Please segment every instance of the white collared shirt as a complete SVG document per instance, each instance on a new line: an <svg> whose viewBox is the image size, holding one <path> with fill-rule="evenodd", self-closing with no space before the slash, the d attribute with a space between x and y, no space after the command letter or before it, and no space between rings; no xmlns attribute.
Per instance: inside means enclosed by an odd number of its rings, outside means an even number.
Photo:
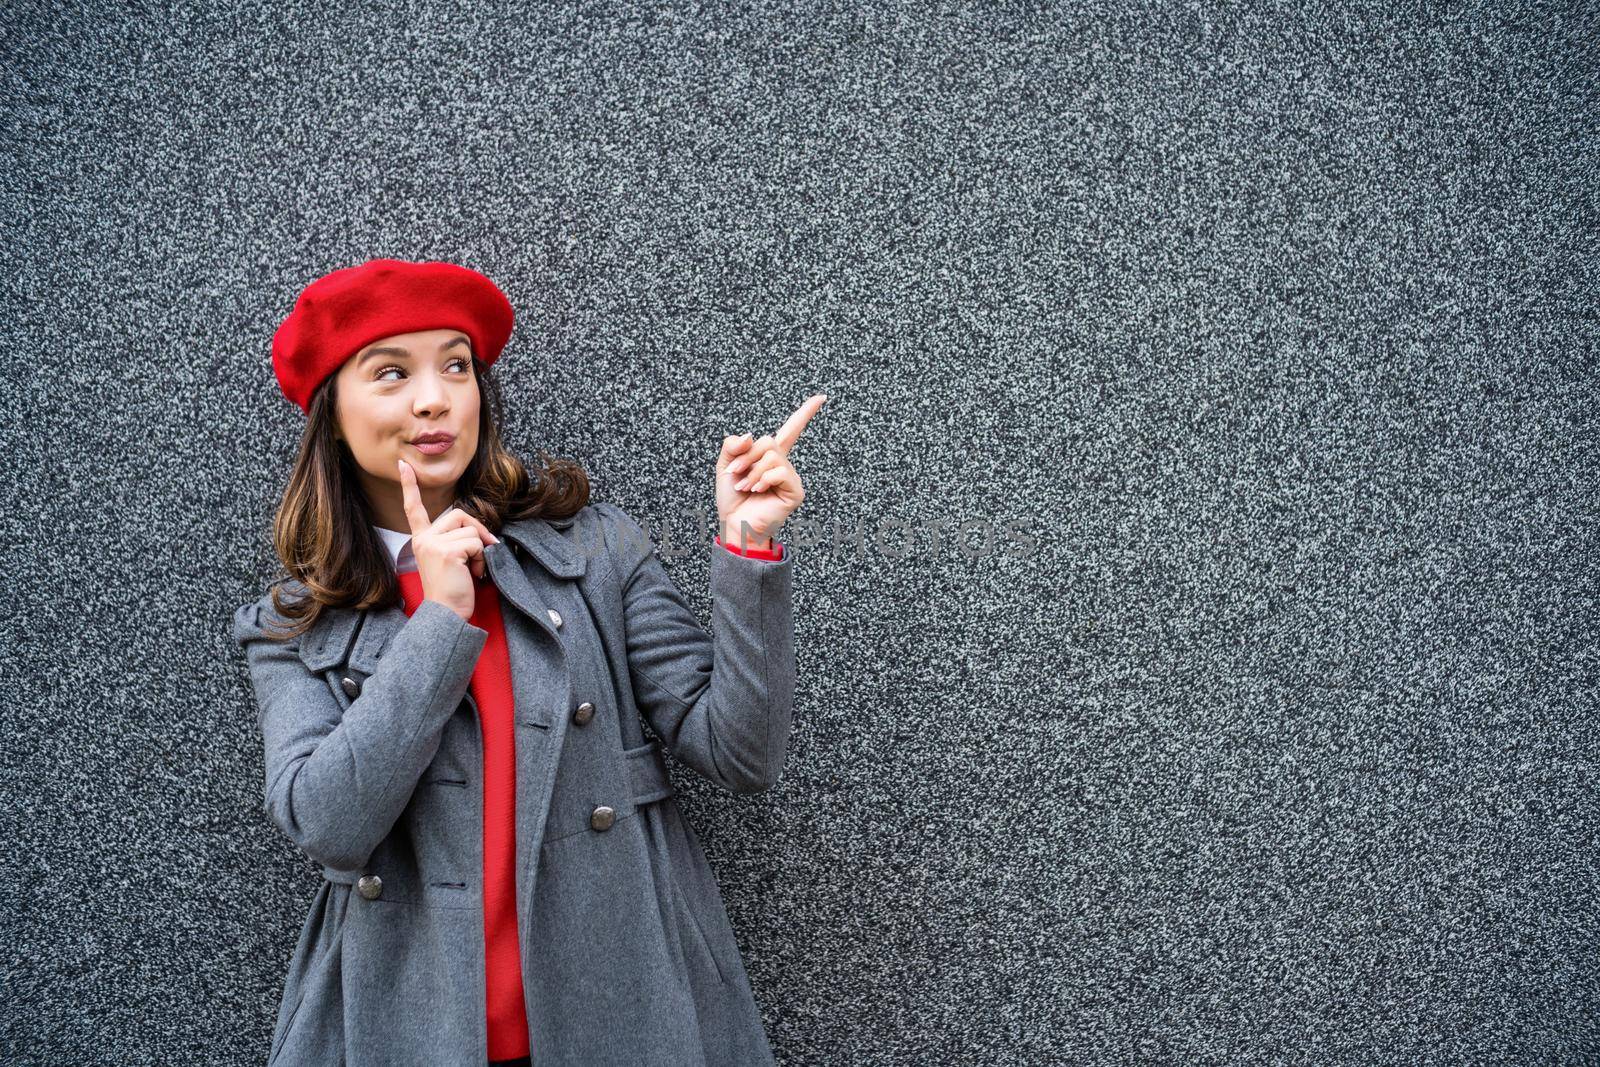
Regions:
<svg viewBox="0 0 1600 1067"><path fill-rule="evenodd" d="M412 572L418 569L411 547L411 534L392 530L374 525L373 528L382 540L389 553L390 558L397 574Z"/></svg>

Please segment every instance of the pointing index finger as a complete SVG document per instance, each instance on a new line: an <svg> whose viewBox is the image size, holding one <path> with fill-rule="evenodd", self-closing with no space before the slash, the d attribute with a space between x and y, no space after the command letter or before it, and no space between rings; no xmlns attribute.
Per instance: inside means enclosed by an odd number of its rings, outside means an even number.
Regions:
<svg viewBox="0 0 1600 1067"><path fill-rule="evenodd" d="M790 450L811 419L827 399L827 394L813 394L791 415L774 435L776 445L785 455Z"/></svg>
<svg viewBox="0 0 1600 1067"><path fill-rule="evenodd" d="M431 524L421 499L414 471L408 462L401 460L401 483L404 508L413 536L428 530Z"/></svg>

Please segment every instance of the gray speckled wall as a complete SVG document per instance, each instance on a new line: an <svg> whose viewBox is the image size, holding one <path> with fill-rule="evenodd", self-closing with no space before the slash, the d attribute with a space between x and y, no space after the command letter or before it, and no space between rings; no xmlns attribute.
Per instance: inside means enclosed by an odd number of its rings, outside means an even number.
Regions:
<svg viewBox="0 0 1600 1067"><path fill-rule="evenodd" d="M517 447L583 458L602 497L656 523L710 501L710 465L722 433L770 430L812 390L832 396L794 456L809 491L800 515L826 523L949 522L902 554L893 530L864 554L796 545L801 688L785 779L761 797L721 795L677 765L683 803L716 869L782 1064L1600 1062L1596 768L1596 13L1591 5L1094 7L1024 13L990 5L242 5L13 3L1 7L6 418L0 828L6 861L0 1058L9 1064L246 1064L263 1062L284 970L317 875L261 811L261 745L228 616L276 573L266 533L303 422L270 377L269 337L301 286L324 271L379 255L457 260L497 279L521 316L501 365ZM967 553L985 524L1034 518L1040 541L1032 557ZM669 569L703 612L708 555L673 556Z"/></svg>

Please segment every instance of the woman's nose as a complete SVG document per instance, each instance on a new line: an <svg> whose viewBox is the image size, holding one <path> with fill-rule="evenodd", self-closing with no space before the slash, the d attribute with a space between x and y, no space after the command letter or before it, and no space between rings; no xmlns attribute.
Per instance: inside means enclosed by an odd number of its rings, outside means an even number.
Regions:
<svg viewBox="0 0 1600 1067"><path fill-rule="evenodd" d="M419 381L414 406L418 413L428 413L437 414L448 406L447 393L441 383L435 382Z"/></svg>

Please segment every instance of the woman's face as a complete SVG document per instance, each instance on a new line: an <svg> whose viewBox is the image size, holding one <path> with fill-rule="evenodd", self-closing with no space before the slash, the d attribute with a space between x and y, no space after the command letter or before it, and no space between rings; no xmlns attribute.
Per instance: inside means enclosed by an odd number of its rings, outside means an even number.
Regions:
<svg viewBox="0 0 1600 1067"><path fill-rule="evenodd" d="M379 525L408 531L403 509L398 460L405 459L414 469L422 499L431 517L437 517L455 498L455 485L477 450L480 394L471 359L470 340L457 329L436 329L395 335L370 343L345 362L337 373L336 432L349 446ZM430 443L417 438L441 433L449 436L448 442Z"/></svg>

